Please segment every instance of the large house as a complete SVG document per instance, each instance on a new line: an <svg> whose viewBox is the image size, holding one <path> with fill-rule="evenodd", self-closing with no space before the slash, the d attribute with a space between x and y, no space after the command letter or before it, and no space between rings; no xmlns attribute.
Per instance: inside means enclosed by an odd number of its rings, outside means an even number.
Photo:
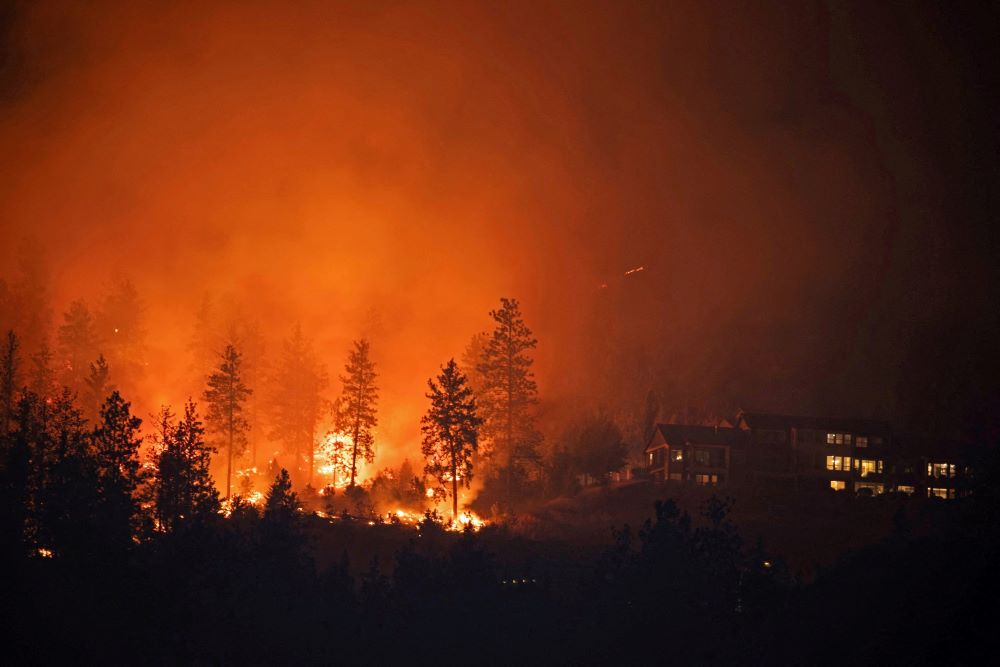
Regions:
<svg viewBox="0 0 1000 667"><path fill-rule="evenodd" d="M875 495L892 491L951 499L961 492L961 478L969 470L960 464L954 448L927 441L900 448L888 423L876 420L823 418L740 411L732 421L720 426L677 424L658 424L645 450L648 474L656 481L673 481L709 485L735 482L749 485L790 484L804 488L821 488Z"/></svg>
<svg viewBox="0 0 1000 667"><path fill-rule="evenodd" d="M730 427L665 424L658 424L646 451L648 471L654 480L663 481L670 480L691 482L703 485L713 485L731 481L734 449L739 448L739 441L743 434Z"/></svg>

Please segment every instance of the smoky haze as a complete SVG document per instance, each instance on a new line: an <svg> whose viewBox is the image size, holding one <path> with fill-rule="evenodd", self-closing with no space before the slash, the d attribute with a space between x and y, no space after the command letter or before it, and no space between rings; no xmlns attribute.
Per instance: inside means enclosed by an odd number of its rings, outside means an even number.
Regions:
<svg viewBox="0 0 1000 667"><path fill-rule="evenodd" d="M991 109L974 95L987 74L974 68L990 22L966 39L978 16L948 22L932 9L874 9L863 3L811 3L755 8L697 3L362 3L358 6L318 3L12 4L5 9L0 111L0 215L5 279L15 281L19 258L38 247L50 274L55 325L72 298L96 303L114 276L130 276L147 306L149 368L136 401L146 411L201 391L188 348L199 306L208 296L259 321L271 353L299 321L336 381L352 338L368 335L381 374L380 445L390 458L415 457L426 379L488 324L500 296L517 296L535 336L543 413L563 418L582 405L635 415L652 391L662 413L692 406L719 413L742 407L889 418L918 430L964 429L996 406L989 360L996 332L994 238L985 223L996 178L992 138L979 132Z"/></svg>

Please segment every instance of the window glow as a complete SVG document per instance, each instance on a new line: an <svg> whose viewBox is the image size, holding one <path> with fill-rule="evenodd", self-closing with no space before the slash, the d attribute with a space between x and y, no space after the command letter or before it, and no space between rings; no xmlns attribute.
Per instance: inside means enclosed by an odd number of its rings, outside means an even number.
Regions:
<svg viewBox="0 0 1000 667"><path fill-rule="evenodd" d="M956 468L955 464L943 463L928 463L928 476L936 478L951 478L955 477Z"/></svg>
<svg viewBox="0 0 1000 667"><path fill-rule="evenodd" d="M836 471L850 471L852 458L848 456L835 456L831 455L826 457L826 469Z"/></svg>

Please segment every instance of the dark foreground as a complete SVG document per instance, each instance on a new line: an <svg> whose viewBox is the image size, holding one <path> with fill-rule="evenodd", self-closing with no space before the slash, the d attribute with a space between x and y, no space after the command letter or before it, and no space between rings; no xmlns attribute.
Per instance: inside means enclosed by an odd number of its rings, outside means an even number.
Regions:
<svg viewBox="0 0 1000 667"><path fill-rule="evenodd" d="M95 548L60 557L27 556L5 544L4 622L6 664L387 664L391 663L572 664L967 664L988 659L998 590L998 506L996 488L983 483L970 498L931 506L935 527L914 531L904 503L889 534L874 544L846 553L807 584L790 574L781 557L743 539L725 501L711 497L693 517L669 501L657 505L654 518L637 530L622 529L601 548L519 537L499 527L465 534L447 533L429 520L420 527L328 524L313 517L262 518L252 509L148 539L122 550ZM357 554L359 545L371 547L371 562L351 562L347 551ZM377 554L401 545L390 562Z"/></svg>

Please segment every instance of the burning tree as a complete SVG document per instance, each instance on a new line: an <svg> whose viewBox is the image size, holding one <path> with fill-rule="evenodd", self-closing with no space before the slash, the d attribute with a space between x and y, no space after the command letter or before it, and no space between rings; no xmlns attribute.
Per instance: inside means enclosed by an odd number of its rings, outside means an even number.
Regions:
<svg viewBox="0 0 1000 667"><path fill-rule="evenodd" d="M468 387L466 378L460 371L452 358L443 369L436 384L432 378L427 381L430 391L426 396L431 400L431 405L422 420L421 430L423 434L422 451L426 459L425 473L435 478L443 485L450 483L453 508L453 521L458 521L458 487L460 483L468 489L473 473L472 456L478 445L478 430L482 421L477 415L472 390Z"/></svg>
<svg viewBox="0 0 1000 667"><path fill-rule="evenodd" d="M232 344L228 344L221 356L222 361L217 370L208 377L208 387L203 397L209 406L206 420L214 432L227 441L227 461L226 498L231 497L231 483L234 449L238 447L241 454L246 445L249 428L249 423L243 415L244 405L253 391L243 383L241 372L241 355Z"/></svg>
<svg viewBox="0 0 1000 667"><path fill-rule="evenodd" d="M538 459L537 449L542 437L536 429L531 408L537 403L537 387L531 368L533 360L527 351L536 348L537 342L522 319L517 299L501 298L501 309L489 312L496 325L483 351L477 370L482 379L483 387L479 402L484 418L483 435L490 443L491 457L504 457L508 504L512 494L513 477L520 461Z"/></svg>
<svg viewBox="0 0 1000 667"><path fill-rule="evenodd" d="M339 413L340 430L349 435L352 441L351 468L349 487L354 487L357 475L357 462L359 454L368 462L374 461L374 441L373 430L377 423L377 415L378 387L374 384L377 377L374 363L370 358L370 346L366 338L354 342L354 348L349 354L348 361L345 367L346 374L340 377L343 387Z"/></svg>
<svg viewBox="0 0 1000 667"><path fill-rule="evenodd" d="M302 454L307 452L309 459L309 484L311 480L314 463L314 441L316 428L326 404L322 396L329 382L325 367L317 360L311 344L303 335L300 325L296 325L290 338L284 343L282 357L277 366L273 384L275 392L269 403L272 428L270 436L283 443L294 460L293 473L299 470Z"/></svg>
<svg viewBox="0 0 1000 667"><path fill-rule="evenodd" d="M346 485L349 481L351 469L351 459L353 447L348 438L342 432L332 430L327 432L319 446L317 452L321 460L320 470L321 474L327 474L331 476L332 486L337 487Z"/></svg>

